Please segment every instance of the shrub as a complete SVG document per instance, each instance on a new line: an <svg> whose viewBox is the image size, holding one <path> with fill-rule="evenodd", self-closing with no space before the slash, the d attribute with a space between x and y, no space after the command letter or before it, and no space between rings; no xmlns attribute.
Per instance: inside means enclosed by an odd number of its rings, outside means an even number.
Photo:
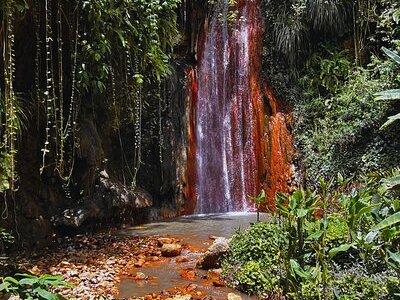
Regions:
<svg viewBox="0 0 400 300"><path fill-rule="evenodd" d="M389 299L397 299L396 288L398 294L398 287L399 279L387 274L380 274L374 275L345 272L339 276L330 278L329 285L326 287L313 281L301 282L298 293L290 295L290 299L313 300L359 300L368 299L372 300Z"/></svg>
<svg viewBox="0 0 400 300"><path fill-rule="evenodd" d="M257 223L245 231L238 231L233 237L230 244L230 251L223 262L223 272L229 284L244 291L254 294L275 294L280 292L281 281L285 278L284 263L285 252L288 246L287 236L282 232L281 228L277 225L269 223Z"/></svg>
<svg viewBox="0 0 400 300"><path fill-rule="evenodd" d="M259 261L249 261L244 264L239 270L235 276L235 280L237 280L237 288L248 293L253 294L258 294L260 295L266 292L270 293L274 292L279 293L280 280L280 276L271 276L265 270Z"/></svg>
<svg viewBox="0 0 400 300"><path fill-rule="evenodd" d="M389 293L389 286L393 286L393 284L396 279L393 277L383 275L381 276L373 276L365 274L347 274L337 279L333 283L333 289L336 299L345 300L372 299L370 300L387 299L395 299L396 295Z"/></svg>

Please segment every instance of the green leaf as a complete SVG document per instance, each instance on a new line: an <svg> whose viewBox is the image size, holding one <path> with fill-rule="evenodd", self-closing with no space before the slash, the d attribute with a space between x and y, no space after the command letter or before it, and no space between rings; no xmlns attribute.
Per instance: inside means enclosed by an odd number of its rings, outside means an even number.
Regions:
<svg viewBox="0 0 400 300"><path fill-rule="evenodd" d="M311 278L312 278L312 273L310 272L305 271L296 260L292 259L290 261L291 268L293 273L298 276L302 278L307 280Z"/></svg>
<svg viewBox="0 0 400 300"><path fill-rule="evenodd" d="M382 182L385 188L389 190L395 189L400 187L400 175L397 175L392 177L383 179Z"/></svg>
<svg viewBox="0 0 400 300"><path fill-rule="evenodd" d="M332 248L329 252L330 257L333 257L339 253L343 252L347 252L353 245L354 244L343 244L338 247Z"/></svg>
<svg viewBox="0 0 400 300"><path fill-rule="evenodd" d="M400 89L391 89L393 90L388 90L377 93L374 95L376 96L378 100L393 100L400 99Z"/></svg>
<svg viewBox="0 0 400 300"><path fill-rule="evenodd" d="M6 282L4 282L0 284L0 292L4 291L6 292L10 291L8 289L10 285L10 283Z"/></svg>
<svg viewBox="0 0 400 300"><path fill-rule="evenodd" d="M308 236L306 240L317 240L321 237L324 232L323 230L319 230L319 231L313 233Z"/></svg>
<svg viewBox="0 0 400 300"><path fill-rule="evenodd" d="M36 278L24 278L20 280L19 283L21 285L27 285L31 286L37 283L38 281L38 279Z"/></svg>
<svg viewBox="0 0 400 300"><path fill-rule="evenodd" d="M125 48L126 44L126 40L125 40L123 32L120 30L115 30L115 31L118 35L120 40L123 47Z"/></svg>
<svg viewBox="0 0 400 300"><path fill-rule="evenodd" d="M302 218L306 216L308 214L308 210L306 209L297 209L296 214L298 218Z"/></svg>
<svg viewBox="0 0 400 300"><path fill-rule="evenodd" d="M369 205L364 207L359 210L355 217L355 219L356 221L362 219L360 218L372 212L373 209L379 206L379 204L375 204L373 205Z"/></svg>
<svg viewBox="0 0 400 300"><path fill-rule="evenodd" d="M389 57L397 63L400 64L400 56L395 52L390 50L385 47L382 47L382 49L388 57Z"/></svg>
<svg viewBox="0 0 400 300"><path fill-rule="evenodd" d="M17 281L15 278L11 277L7 277L5 278L4 278L3 282L8 282L15 285L19 285L18 279Z"/></svg>
<svg viewBox="0 0 400 300"><path fill-rule="evenodd" d="M395 11L393 15L393 19L396 24L399 24L400 20L400 10L396 10L398 11Z"/></svg>
<svg viewBox="0 0 400 300"><path fill-rule="evenodd" d="M366 236L364 240L365 240L365 242L369 244L373 242L373 241L377 236L379 232L377 231L373 231L369 232Z"/></svg>
<svg viewBox="0 0 400 300"><path fill-rule="evenodd" d="M395 262L400 265L400 252L394 253L390 251L388 251L390 259L394 261Z"/></svg>
<svg viewBox="0 0 400 300"><path fill-rule="evenodd" d="M41 298L41 299L48 300L59 300L60 298L59 296L48 291L42 288L38 287L39 288L34 289L34 292L38 294Z"/></svg>
<svg viewBox="0 0 400 300"><path fill-rule="evenodd" d="M400 212L398 212L388 217L372 228L372 231L376 231L381 230L386 228L398 224L396 223L400 223Z"/></svg>
<svg viewBox="0 0 400 300"><path fill-rule="evenodd" d="M396 121L400 119L400 112L399 114L389 117L387 122L381 126L381 129L385 129L386 128L392 124Z"/></svg>

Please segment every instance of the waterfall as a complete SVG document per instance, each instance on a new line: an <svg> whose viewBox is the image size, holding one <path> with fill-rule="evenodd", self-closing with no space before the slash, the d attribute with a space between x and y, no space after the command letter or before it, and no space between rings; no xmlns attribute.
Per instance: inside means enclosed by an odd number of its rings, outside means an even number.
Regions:
<svg viewBox="0 0 400 300"><path fill-rule="evenodd" d="M260 6L260 0L238 0L234 5L228 0L222 0L214 5L212 13L206 22L197 44L197 65L188 74L190 109L187 189L185 194L194 203L191 210L197 213L219 213L250 210L254 208L248 200L249 196L256 196L264 186L271 160L267 158L270 148L284 153L286 149L281 149L272 142L268 141L269 127L265 122L266 116L264 111L263 96L264 92L261 83L260 72L263 30ZM284 122L284 118L272 118L276 124ZM273 126L275 132L280 132L281 126ZM273 96L270 100L275 101ZM279 154L278 159L283 157Z"/></svg>

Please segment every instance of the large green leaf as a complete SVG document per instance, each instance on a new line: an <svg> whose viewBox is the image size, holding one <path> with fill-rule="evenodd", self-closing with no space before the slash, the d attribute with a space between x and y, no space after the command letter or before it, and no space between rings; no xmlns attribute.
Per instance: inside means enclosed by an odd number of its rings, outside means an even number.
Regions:
<svg viewBox="0 0 400 300"><path fill-rule="evenodd" d="M27 285L31 286L37 283L38 283L38 278L24 278L19 281L20 286L21 285Z"/></svg>
<svg viewBox="0 0 400 300"><path fill-rule="evenodd" d="M60 297L56 294L54 294L44 289L39 287L40 288L37 288L33 291L35 292L42 298L40 299L49 300L60 300Z"/></svg>
<svg viewBox="0 0 400 300"><path fill-rule="evenodd" d="M4 278L3 282L8 282L14 285L18 285L19 284L18 280L14 279L16 278L11 277L7 277L5 278Z"/></svg>
<svg viewBox="0 0 400 300"><path fill-rule="evenodd" d="M385 188L389 190L396 189L400 187L400 175L397 175L392 177L383 179L382 182Z"/></svg>
<svg viewBox="0 0 400 300"><path fill-rule="evenodd" d="M400 252L394 253L390 251L388 251L390 259L394 261L395 262L400 265Z"/></svg>
<svg viewBox="0 0 400 300"><path fill-rule="evenodd" d="M386 123L382 125L381 129L383 129L389 126L395 122L395 121L400 120L400 113L398 114L397 114L388 118L388 121Z"/></svg>
<svg viewBox="0 0 400 300"><path fill-rule="evenodd" d="M400 99L400 89L390 89L392 90L388 90L377 93L374 95L376 96L378 100L393 100Z"/></svg>
<svg viewBox="0 0 400 300"><path fill-rule="evenodd" d="M357 221L359 220L363 217L371 213L373 209L379 206L379 204L372 204L374 205L369 205L361 208L357 213L355 216L355 221Z"/></svg>
<svg viewBox="0 0 400 300"><path fill-rule="evenodd" d="M398 212L388 217L372 228L372 232L373 231L381 230L386 228L397 224L400 223L400 212Z"/></svg>
<svg viewBox="0 0 400 300"><path fill-rule="evenodd" d="M382 47L382 49L388 57L389 57L399 64L400 64L400 56L395 52L386 48L387 47Z"/></svg>
<svg viewBox="0 0 400 300"><path fill-rule="evenodd" d="M343 244L339 246L331 249L329 252L329 256L332 257L333 257L339 253L344 252L346 252L354 245L350 244Z"/></svg>
<svg viewBox="0 0 400 300"><path fill-rule="evenodd" d="M300 208L302 209L297 209L296 211L296 215L298 218L302 218L306 216L308 214L309 210L305 209Z"/></svg>
<svg viewBox="0 0 400 300"><path fill-rule="evenodd" d="M389 255L389 264L392 268L397 269L399 269L400 267L400 252L394 253L390 251L388 251Z"/></svg>
<svg viewBox="0 0 400 300"><path fill-rule="evenodd" d="M312 273L308 271L305 271L296 260L292 259L291 258L290 263L293 275L296 275L303 279L308 280L312 278Z"/></svg>

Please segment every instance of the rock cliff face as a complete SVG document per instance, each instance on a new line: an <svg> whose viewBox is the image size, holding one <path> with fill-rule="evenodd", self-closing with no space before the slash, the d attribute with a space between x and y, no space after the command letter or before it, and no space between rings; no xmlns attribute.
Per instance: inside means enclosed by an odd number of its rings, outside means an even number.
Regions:
<svg viewBox="0 0 400 300"><path fill-rule="evenodd" d="M27 115L19 143L17 157L18 189L13 196L7 195L8 201L0 204L2 212L6 207L8 212L0 222L0 226L8 228L21 239L21 244L28 247L45 245L57 235L92 227L110 226L124 222L135 223L174 217L182 212L183 200L181 193L183 183L182 176L184 171L186 134L184 125L186 112L185 71L192 62L190 38L183 42L172 63L175 70L165 83L164 96L166 103L162 113L162 122L161 126L163 141L161 150L159 140L151 134L156 107L148 107L149 113L143 116L143 132L142 161L138 174L136 188L132 188L131 182L127 175L133 147L133 126L125 125L116 130L110 111L107 95L100 99L93 100L93 95L79 96L81 105L77 122L77 136L78 146L75 150L74 168L68 187L52 167L47 168L40 174L45 131L43 114L37 111L33 95L35 79L35 36L32 13L30 9L23 19L18 21L15 28L16 71L15 90L23 97ZM181 13L182 25L191 23L184 15L194 9L189 4ZM65 72L70 73L70 66L66 63ZM184 30L191 31L190 26ZM67 49L69 41L65 41Z"/></svg>
<svg viewBox="0 0 400 300"><path fill-rule="evenodd" d="M199 83L195 79L195 69L201 68L205 45L206 34L222 28L216 19L214 25L208 23L213 16L207 0L196 1L183 1L179 16L183 37L174 54L173 65L174 72L163 84L165 106L161 113L160 135L162 135L162 144L154 134L154 115L158 108L151 105L146 108L149 112L143 116L142 162L137 177L137 187L132 189L129 177L129 163L132 159L133 140L134 132L131 124L122 124L117 131L110 112L108 95L95 100L93 95L81 95L79 101L81 105L77 122L77 142L73 171L68 187L52 168L47 168L43 174L39 174L41 163L45 129L43 123L44 116L35 110L35 101L31 95L34 88L35 45L34 38L33 17L29 12L16 28L16 91L24 95L29 112L18 148L18 160L19 190L7 201L9 216L0 223L18 233L25 246L42 246L55 236L74 230L84 230L89 226L107 226L124 222L133 223L173 217L181 214L194 212L196 207L197 188L195 184L197 174L195 145L193 140L196 123L193 97L197 97ZM262 56L262 30L260 20L260 1L253 0L248 3L238 0L238 10L250 18L242 26L244 36L237 36L232 32L226 32L232 44L232 53L231 78L229 88L233 91L240 86L236 93L224 95L230 99L233 95L246 96L238 107L246 106L246 101L253 103L254 109L246 110L248 116L254 115L255 119L249 119L247 123L239 124L240 116L235 116L231 133L239 144L240 138L234 128L240 128L245 135L249 126L254 129L251 141L256 142L257 154L250 151L246 154L256 168L245 171L255 178L247 190L254 192L263 187L273 196L278 185L280 190L285 190L290 173L291 142L290 131L290 116L282 107L267 84L268 79L260 69ZM235 67L248 68L248 73L239 83L235 81L236 75ZM202 72L203 87L209 77ZM247 86L250 91L239 91ZM150 94L155 87L148 87ZM70 66L66 66L66 72L70 72ZM242 42L246 35L249 41ZM242 55L248 55L247 61ZM242 60L243 66L237 63Z"/></svg>

